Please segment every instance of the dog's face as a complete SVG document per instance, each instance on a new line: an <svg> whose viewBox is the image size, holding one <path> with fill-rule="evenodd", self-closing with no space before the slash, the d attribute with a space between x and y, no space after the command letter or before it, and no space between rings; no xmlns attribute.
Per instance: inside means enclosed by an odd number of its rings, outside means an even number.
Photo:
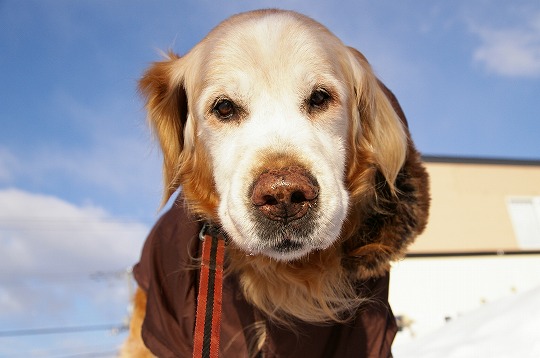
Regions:
<svg viewBox="0 0 540 358"><path fill-rule="evenodd" d="M360 171L372 166L382 173L391 188L405 157L407 140L403 126L383 93L363 56L343 44L319 24L300 15L275 11L263 11L233 17L215 29L187 55L181 58L171 55L170 60L153 65L141 82L142 91L147 95L150 119L160 139L164 151L165 177L169 195L179 186L183 186L184 194L197 213L220 224L234 244L249 254L259 254L286 261L297 259L315 250L324 250L338 240L351 203L361 201L363 182L375 180Z"/></svg>
<svg viewBox="0 0 540 358"><path fill-rule="evenodd" d="M316 34L268 19L259 22L255 19L230 32L222 33L216 41L212 54L204 65L202 80L205 85L197 102L198 135L209 153L217 191L220 198L218 213L222 226L238 246L249 252L286 260L297 258L315 249L323 249L331 245L338 236L348 208L348 196L344 182L347 140L351 98L343 72L327 49L321 47Z"/></svg>

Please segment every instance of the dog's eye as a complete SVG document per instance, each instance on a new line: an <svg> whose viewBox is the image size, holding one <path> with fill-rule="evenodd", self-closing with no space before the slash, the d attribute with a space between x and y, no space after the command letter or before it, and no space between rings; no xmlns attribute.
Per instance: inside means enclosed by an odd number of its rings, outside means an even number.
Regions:
<svg viewBox="0 0 540 358"><path fill-rule="evenodd" d="M219 99L215 104L213 108L213 111L220 119L225 120L229 119L234 115L235 111L235 107L233 103L229 100L225 99Z"/></svg>
<svg viewBox="0 0 540 358"><path fill-rule="evenodd" d="M328 92L322 89L316 89L311 95L309 101L309 105L311 109L323 109L328 103L331 97L330 96Z"/></svg>

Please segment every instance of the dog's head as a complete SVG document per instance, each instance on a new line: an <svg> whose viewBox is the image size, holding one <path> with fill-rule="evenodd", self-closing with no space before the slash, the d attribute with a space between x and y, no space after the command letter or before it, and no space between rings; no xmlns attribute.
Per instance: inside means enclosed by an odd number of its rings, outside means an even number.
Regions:
<svg viewBox="0 0 540 358"><path fill-rule="evenodd" d="M247 253L263 255L285 261L295 260L315 250L324 250L338 241L352 204L358 205L376 184L375 173L380 173L389 191L394 191L396 179L406 159L408 134L364 57L357 51L348 47L321 25L297 13L268 10L241 14L226 20L182 58L170 53L168 60L153 64L141 81L140 87L147 100L150 121L160 141L164 156L164 174L167 199L180 185L192 211L205 218L219 223L235 245Z"/></svg>

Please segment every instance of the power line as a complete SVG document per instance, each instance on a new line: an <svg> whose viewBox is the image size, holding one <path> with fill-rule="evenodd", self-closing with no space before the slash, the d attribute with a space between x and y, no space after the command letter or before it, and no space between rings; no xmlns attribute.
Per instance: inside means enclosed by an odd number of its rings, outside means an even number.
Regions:
<svg viewBox="0 0 540 358"><path fill-rule="evenodd" d="M118 351L114 350L110 350L108 351L96 352L80 353L67 355L57 356L53 357L56 358L79 358L86 357L90 358L103 357L113 357L113 358L118 356Z"/></svg>
<svg viewBox="0 0 540 358"><path fill-rule="evenodd" d="M80 353L66 355L58 356L54 357L57 358L67 358L86 357L92 358L99 357L115 357L119 354L117 350L107 350L109 351L92 352Z"/></svg>
<svg viewBox="0 0 540 358"><path fill-rule="evenodd" d="M133 218L98 218L72 217L10 217L0 216L0 231L22 231L26 232L37 231L55 231L70 232L75 230L79 230L83 227L91 228L92 230L104 232L136 232L142 230L147 230L148 223L143 219L138 220Z"/></svg>
<svg viewBox="0 0 540 358"><path fill-rule="evenodd" d="M34 329L26 329L16 330L0 331L0 337L10 337L31 336L40 335L55 334L74 333L96 331L111 331L117 333L121 332L128 329L127 325L122 323L116 324L89 325L83 326L57 327Z"/></svg>
<svg viewBox="0 0 540 358"><path fill-rule="evenodd" d="M21 273L15 276L13 274L7 275L0 274L0 283L3 285L20 285L32 283L33 284L51 284L55 283L68 284L83 284L105 282L109 282L113 280L125 280L126 275L130 276L131 268L124 270L102 270L91 272L37 272ZM81 281L81 279L86 279L86 281Z"/></svg>
<svg viewBox="0 0 540 358"><path fill-rule="evenodd" d="M70 223L110 223L133 224L141 224L147 218L133 218L125 217L127 218L117 217L113 218L103 217L94 218L84 217L69 217L47 216L0 216L0 224L6 223L11 224L45 223L59 223L63 224Z"/></svg>
<svg viewBox="0 0 540 358"><path fill-rule="evenodd" d="M87 357L109 357L113 358L117 357L120 349L116 343L114 348L110 345L90 346L69 347L46 349L40 349L38 356L44 358L64 358ZM1 358L11 358L37 356L35 351L17 352L10 351L7 353L0 352Z"/></svg>

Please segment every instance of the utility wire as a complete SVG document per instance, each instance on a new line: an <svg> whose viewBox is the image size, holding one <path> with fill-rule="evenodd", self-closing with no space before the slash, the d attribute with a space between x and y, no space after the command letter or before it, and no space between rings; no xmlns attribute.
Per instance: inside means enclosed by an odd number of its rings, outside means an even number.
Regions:
<svg viewBox="0 0 540 358"><path fill-rule="evenodd" d="M77 358L86 357L90 358L103 357L117 357L118 353L118 351L114 350L108 350L110 351L93 352L65 355L53 357L56 358Z"/></svg>
<svg viewBox="0 0 540 358"><path fill-rule="evenodd" d="M48 350L44 350L40 349L38 352L34 351L19 352L13 353L0 353L2 358L19 358L23 357L26 358L30 357L51 358L64 358L87 357L91 358L100 357L109 357L113 358L118 357L120 347L111 347L110 345L102 346L90 346L70 347Z"/></svg>
<svg viewBox="0 0 540 358"><path fill-rule="evenodd" d="M49 350L44 350L40 349L38 353L34 351L30 351L13 353L0 353L2 358L18 358L22 357L26 358L30 357L53 358L64 358L87 357L91 358L100 357L109 357L113 358L118 357L120 347L112 347L109 345L102 345L100 346L92 346L68 347Z"/></svg>
<svg viewBox="0 0 540 358"><path fill-rule="evenodd" d="M127 325L119 323L121 324L111 324L93 325L81 326L61 327L57 327L34 329L26 329L16 330L0 331L0 337L9 337L30 336L39 335L54 334L73 333L95 331L106 331L120 332L128 329Z"/></svg>
<svg viewBox="0 0 540 358"><path fill-rule="evenodd" d="M101 270L90 272L36 272L19 274L17 277L12 274L7 275L0 274L0 284L5 285L18 285L30 283L47 284L55 284L59 282L63 284L71 283L82 284L116 280L123 280L130 275L132 268L130 267L123 270ZM77 281L75 282L68 282L70 281Z"/></svg>

